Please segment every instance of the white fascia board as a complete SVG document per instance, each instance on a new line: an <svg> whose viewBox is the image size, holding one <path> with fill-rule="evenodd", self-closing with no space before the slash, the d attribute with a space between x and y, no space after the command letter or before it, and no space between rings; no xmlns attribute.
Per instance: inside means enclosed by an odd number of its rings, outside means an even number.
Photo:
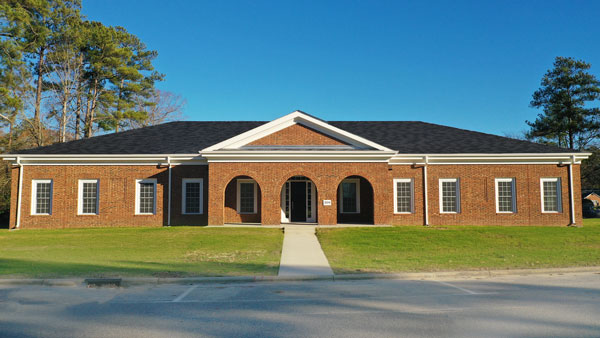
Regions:
<svg viewBox="0 0 600 338"><path fill-rule="evenodd" d="M587 159L592 153L576 152L578 153L516 153L494 154L398 154L390 159L390 164L423 164L427 158L427 164L522 164L580 164L582 160Z"/></svg>
<svg viewBox="0 0 600 338"><path fill-rule="evenodd" d="M153 165L170 163L175 165L180 164L190 164L201 165L207 163L206 159L197 154L97 154L79 154L75 155L65 154L26 154L20 155L14 154L0 155L3 160L10 161L15 164L18 157L23 165Z"/></svg>
<svg viewBox="0 0 600 338"><path fill-rule="evenodd" d="M299 111L295 111L291 113L248 131L204 149L201 152L213 151L221 149L237 149L254 141L298 123L358 147L368 147L384 151L392 151L390 149L371 141L333 126L323 121Z"/></svg>
<svg viewBox="0 0 600 338"><path fill-rule="evenodd" d="M351 162L353 161L386 162L396 153L392 151L214 151L210 152L203 152L202 155L210 162L291 162L334 162L338 161Z"/></svg>

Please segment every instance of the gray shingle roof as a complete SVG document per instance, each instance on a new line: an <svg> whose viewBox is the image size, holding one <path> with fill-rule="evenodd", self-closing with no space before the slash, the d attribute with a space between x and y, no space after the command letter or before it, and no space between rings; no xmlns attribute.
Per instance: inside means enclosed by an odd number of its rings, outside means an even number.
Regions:
<svg viewBox="0 0 600 338"><path fill-rule="evenodd" d="M195 121L181 121L116 133L102 135L90 138L19 151L19 154L193 154L203 149L266 123L258 121L211 122ZM461 129L416 121L334 121L329 124L377 143L401 153L416 154L489 153L495 154L504 153L552 153L571 152L570 150Z"/></svg>

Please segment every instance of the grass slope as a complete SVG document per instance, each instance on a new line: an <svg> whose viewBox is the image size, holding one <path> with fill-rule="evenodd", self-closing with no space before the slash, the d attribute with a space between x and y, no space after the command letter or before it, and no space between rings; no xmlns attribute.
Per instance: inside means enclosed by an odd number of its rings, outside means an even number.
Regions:
<svg viewBox="0 0 600 338"><path fill-rule="evenodd" d="M526 227L468 226L437 227L407 226L388 228L356 228L320 229L317 234L323 249L335 273L431 271L559 267L584 266L600 266L600 219L590 219L584 221L584 227L579 228L563 227Z"/></svg>
<svg viewBox="0 0 600 338"><path fill-rule="evenodd" d="M281 229L220 228L173 227L169 228L112 228L0 231L0 277L18 277L41 278L84 276L89 277L140 276L175 277L192 276L255 275L275 275L278 271L283 235Z"/></svg>

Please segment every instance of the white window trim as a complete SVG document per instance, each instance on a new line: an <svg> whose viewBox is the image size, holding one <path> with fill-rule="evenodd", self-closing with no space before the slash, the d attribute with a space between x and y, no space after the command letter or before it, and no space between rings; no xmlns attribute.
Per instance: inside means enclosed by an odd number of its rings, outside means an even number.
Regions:
<svg viewBox="0 0 600 338"><path fill-rule="evenodd" d="M240 214L256 214L257 212L257 184L255 180L251 179L238 179L236 185L236 199L237 203L236 205L237 213ZM254 185L254 201L253 212L241 212L241 191L240 187L242 183L253 183Z"/></svg>
<svg viewBox="0 0 600 338"><path fill-rule="evenodd" d="M203 184L203 178L182 178L182 214L187 215L198 215L203 214L204 195ZM186 212L187 187L187 183L200 183L200 199L199 212L195 213L190 213Z"/></svg>
<svg viewBox="0 0 600 338"><path fill-rule="evenodd" d="M439 206L440 214L457 214L461 212L461 202L460 183L460 179L458 178L442 178L444 179L439 179ZM456 211L443 211L443 196L442 183L444 183L445 182L452 182L456 184Z"/></svg>
<svg viewBox="0 0 600 338"><path fill-rule="evenodd" d="M399 179L393 179L394 203L394 214L410 214L414 213L414 180L409 178L410 179L401 178L403 179L397 178ZM401 212L397 210L397 183L405 183L407 182L411 183L410 184L410 192L411 196L410 205L410 212Z"/></svg>
<svg viewBox="0 0 600 338"><path fill-rule="evenodd" d="M30 214L33 215L50 215L52 214L53 206L53 180L51 179L35 179L33 180L32 181L32 190L31 207ZM36 196L37 194L37 184L39 183L50 183L50 212L48 213L38 213L36 212L37 200Z"/></svg>
<svg viewBox="0 0 600 338"><path fill-rule="evenodd" d="M495 178L495 189L496 209L496 213L503 214L512 214L517 212L516 203L517 196L516 193L516 179L514 178ZM499 208L499 192L498 183L500 182L510 182L512 186L512 211L500 211Z"/></svg>
<svg viewBox="0 0 600 338"><path fill-rule="evenodd" d="M135 215L154 215L156 214L157 192L157 180L155 179L136 179L135 200ZM152 183L154 187L154 197L153 201L154 203L153 208L153 212L151 213L141 213L139 212L140 202L140 183Z"/></svg>
<svg viewBox="0 0 600 338"><path fill-rule="evenodd" d="M99 181L98 179L80 179L78 182L78 215L98 215L99 213L99 192L100 194L99 187L100 189ZM94 213L84 213L83 210L83 184L85 183L95 183L96 185L96 212Z"/></svg>
<svg viewBox="0 0 600 338"><path fill-rule="evenodd" d="M541 207L542 213L562 213L562 192L561 179L558 177L555 177L551 178L541 178L540 181L540 187ZM556 183L557 187L557 202L558 210L556 211L547 211L545 210L544 201L544 182L551 182Z"/></svg>
<svg viewBox="0 0 600 338"><path fill-rule="evenodd" d="M339 186L339 201L340 213L347 214L359 214L360 212L360 179L358 178L350 178L342 180L342 181ZM352 212L347 212L343 210L343 183L354 183L356 186L356 211Z"/></svg>

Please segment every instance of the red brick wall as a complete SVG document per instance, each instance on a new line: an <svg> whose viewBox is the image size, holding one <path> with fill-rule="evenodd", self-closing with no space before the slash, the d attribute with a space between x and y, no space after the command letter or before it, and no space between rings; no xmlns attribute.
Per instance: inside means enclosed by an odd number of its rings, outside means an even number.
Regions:
<svg viewBox="0 0 600 338"><path fill-rule="evenodd" d="M296 124L274 133L252 142L248 145L345 145L345 143L322 133L299 124Z"/></svg>
<svg viewBox="0 0 600 338"><path fill-rule="evenodd" d="M167 224L167 203L168 171L167 167L147 166L120 166L25 166L23 173L23 185L21 209L21 228L49 228L123 226L162 226ZM208 186L207 166L174 166L172 170L172 225L182 224L199 225L207 223L207 210L208 204L205 199L204 215L181 215L181 178L204 178L204 189L206 197ZM156 215L135 215L135 179L155 178L157 182ZM99 215L77 215L78 179L98 179L100 183L99 192ZM33 179L53 179L52 215L31 215L31 189ZM16 223L16 212L18 168L13 169L11 218L10 223L12 229Z"/></svg>
<svg viewBox="0 0 600 338"><path fill-rule="evenodd" d="M213 163L207 166L176 166L172 169L173 179L171 225L186 224L190 225L221 224L225 222L260 222L264 224L280 224L281 215L280 204L281 189L285 181L293 176L305 176L312 180L317 190L317 211L319 224L336 224L338 220L337 208L339 183L346 177L361 176L372 188L372 202L361 200L361 211L372 205L374 224L424 224L423 168L404 165L389 165L385 163ZM167 224L167 200L168 172L166 167L143 166L25 166L22 197L21 228L49 228L107 226L161 226ZM544 165L429 165L428 170L428 192L430 225L568 225L570 221L568 166ZM239 216L235 210L235 188L233 179L239 176L248 176L256 180L259 186L258 215ZM181 215L181 178L204 178L204 215ZM77 215L78 179L100 179L100 215ZM135 179L157 178L157 215L135 215ZM30 215L32 179L53 179L53 214L49 216ZM511 177L516 178L517 214L496 214L494 178ZM557 214L541 214L540 177L560 177L562 186L562 212ZM439 213L439 178L459 178L461 190L461 212L455 215ZM410 214L394 214L393 178L414 178L414 212ZM576 222L582 224L579 165L573 167ZM10 226L15 227L18 178L18 168L13 168L12 192ZM331 200L331 206L323 206L323 200ZM361 184L361 192L366 192Z"/></svg>
<svg viewBox="0 0 600 338"><path fill-rule="evenodd" d="M568 167L552 165L429 165L428 170L428 191L429 217L431 225L570 225L569 193L568 186ZM290 177L299 175L308 177L315 183L319 198L317 205L319 224L337 224L338 185L344 178L355 175L363 177L373 187L373 220L375 224L424 224L423 168L404 165L389 166L385 163L214 163L209 166L210 183L209 194L210 203L209 224L220 224L224 223L223 191L233 178L240 175L246 175L256 180L262 191L262 209L261 220L262 224L280 224L280 194L283 183ZM562 186L562 212L557 214L541 214L540 177L560 177ZM457 214L439 214L439 178L459 178L461 190L461 212ZM495 202L495 178L511 177L516 179L517 213L511 214L497 214ZM394 214L393 185L393 178L412 178L414 182L414 214ZM574 166L574 196L580 196L579 166ZM575 198L576 221L580 225L582 220L580 199ZM332 206L323 206L323 199L332 201ZM361 209L369 203L361 202Z"/></svg>

